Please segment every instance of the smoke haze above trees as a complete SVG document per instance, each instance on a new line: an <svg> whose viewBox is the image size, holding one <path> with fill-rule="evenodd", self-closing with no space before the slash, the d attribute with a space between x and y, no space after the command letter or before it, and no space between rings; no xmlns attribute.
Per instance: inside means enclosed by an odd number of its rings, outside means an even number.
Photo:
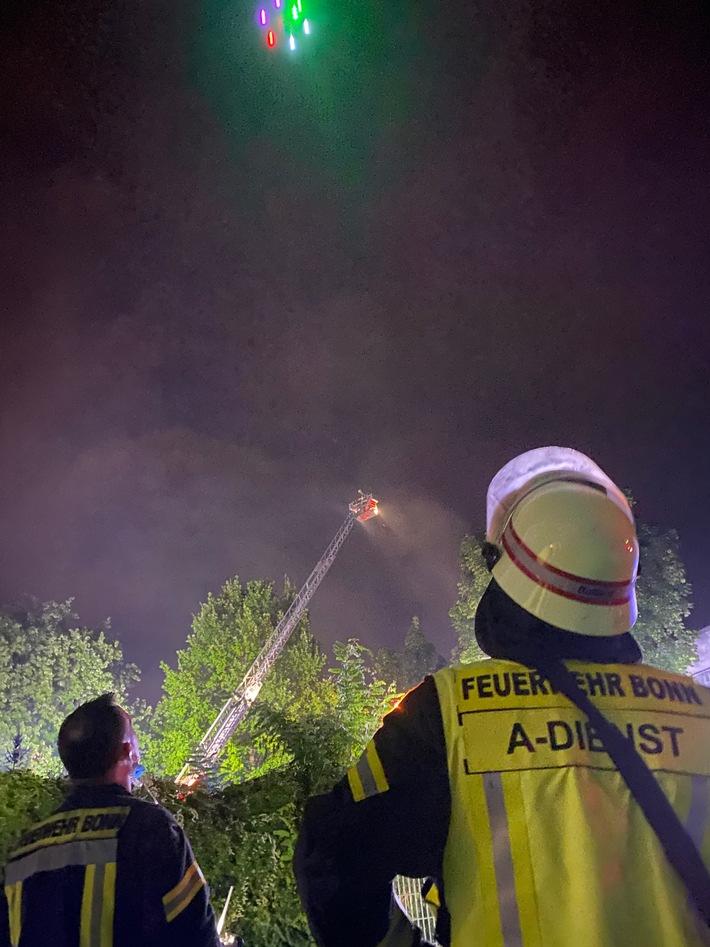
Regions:
<svg viewBox="0 0 710 947"><path fill-rule="evenodd" d="M354 49L341 39L367 4L354 3L323 45L315 79L333 72L343 100L314 113L309 75L291 70L286 103L276 103L271 66L250 51L214 0L159 0L131 11L105 0L70 0L60 6L33 1L3 6L0 51L5 151L0 180L3 300L1 347L0 598L10 601L27 589L46 601L75 596L84 621L95 627L110 613L127 658L141 665L151 699L159 694L158 662L183 642L196 603L236 572L245 578L306 577L358 487L373 489L419 540L405 551L385 531L352 538L310 611L316 636L360 637L369 647L395 649L413 613L442 655L455 644L446 616L455 592L459 538L482 523L486 482L519 450L545 443L569 444L590 453L617 480L632 484L645 518L679 530L697 600L697 625L710 622L710 593L705 582L708 306L706 150L708 15L695 0L650 14L643 4L583 3L423 5L401 10L397 31Z"/></svg>

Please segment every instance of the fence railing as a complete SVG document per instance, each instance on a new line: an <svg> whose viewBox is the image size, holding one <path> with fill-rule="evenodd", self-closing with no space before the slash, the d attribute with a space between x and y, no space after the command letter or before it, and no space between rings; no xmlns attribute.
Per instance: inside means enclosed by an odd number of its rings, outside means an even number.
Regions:
<svg viewBox="0 0 710 947"><path fill-rule="evenodd" d="M421 891L426 879L415 879L399 875L395 880L394 886L397 896L410 919L421 929L426 939L432 943L436 943L435 938L435 929L436 919L434 911L421 896Z"/></svg>

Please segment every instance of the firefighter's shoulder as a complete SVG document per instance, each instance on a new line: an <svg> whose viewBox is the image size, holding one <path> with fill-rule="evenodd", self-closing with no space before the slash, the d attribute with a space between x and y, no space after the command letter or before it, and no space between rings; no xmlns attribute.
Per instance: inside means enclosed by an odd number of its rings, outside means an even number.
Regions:
<svg viewBox="0 0 710 947"><path fill-rule="evenodd" d="M163 845L168 838L173 840L174 845L182 842L185 838L184 832L175 816L166 808L162 805L133 798L131 802L131 817L127 825L127 830L149 847L154 839L160 839Z"/></svg>
<svg viewBox="0 0 710 947"><path fill-rule="evenodd" d="M441 714L436 686L433 676L428 676L404 696L383 719L381 726L363 752L360 758L347 772L347 780L352 800L359 802L386 793L394 786L411 787L414 775L421 772L421 765L424 760L431 765L432 774L445 773L445 746Z"/></svg>

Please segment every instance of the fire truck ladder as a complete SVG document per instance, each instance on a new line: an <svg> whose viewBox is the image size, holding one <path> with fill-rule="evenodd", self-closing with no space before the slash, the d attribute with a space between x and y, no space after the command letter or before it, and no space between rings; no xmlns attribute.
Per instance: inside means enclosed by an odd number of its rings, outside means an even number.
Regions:
<svg viewBox="0 0 710 947"><path fill-rule="evenodd" d="M199 774L215 764L235 730L257 698L266 677L290 638L309 602L330 568L356 521L363 521L378 514L378 501L370 494L363 494L360 490L358 499L349 504L348 515L312 572L269 638L237 688L226 702L198 745L192 761L184 766L177 778L177 782L189 785L195 782Z"/></svg>

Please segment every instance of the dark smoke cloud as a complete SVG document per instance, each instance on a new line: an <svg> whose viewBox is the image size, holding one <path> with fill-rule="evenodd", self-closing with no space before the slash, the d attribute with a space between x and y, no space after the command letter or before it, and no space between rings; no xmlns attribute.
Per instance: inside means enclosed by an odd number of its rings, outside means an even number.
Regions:
<svg viewBox="0 0 710 947"><path fill-rule="evenodd" d="M448 614L456 590L458 545L464 532L483 527L485 488L494 471L515 453L547 442L585 449L637 497L641 516L679 529L696 594L696 625L710 621L710 591L705 582L709 323L707 143L707 21L688 6L655 20L634 4L476 4L456 12L420 5L407 16L404 38L380 71L372 58L342 65L335 40L313 74L274 95L274 75L220 38L219 57L202 48L222 22L209 2L151 5L122 20L114 4L69 2L59 16L48 5L26 6L2 37L0 65L7 148L0 181L2 343L0 347L0 594L75 597L84 620L98 623L109 614L128 654L146 669L147 693L157 693L159 659L172 659L200 602L229 576L305 579L341 521L357 489L373 490L382 502L383 519L357 528L311 606L315 631L326 642L356 634L372 647L398 645L414 613L445 656L454 642ZM337 63L363 81L351 95L326 72Z"/></svg>

